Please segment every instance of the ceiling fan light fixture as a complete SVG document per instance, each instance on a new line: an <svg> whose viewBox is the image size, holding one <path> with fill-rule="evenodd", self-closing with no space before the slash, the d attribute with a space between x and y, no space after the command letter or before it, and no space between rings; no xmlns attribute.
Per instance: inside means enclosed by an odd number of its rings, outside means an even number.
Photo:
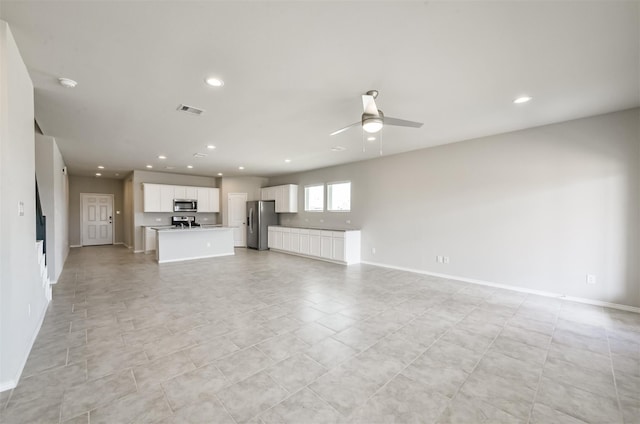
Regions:
<svg viewBox="0 0 640 424"><path fill-rule="evenodd" d="M364 118L363 121L362 126L364 131L368 133L376 133L380 131L382 129L383 125L383 120L379 117L371 117L367 118Z"/></svg>
<svg viewBox="0 0 640 424"><path fill-rule="evenodd" d="M531 99L532 101L532 97L528 96L524 95L526 96L517 97L519 98L514 99L513 103L516 104L521 104L529 102Z"/></svg>

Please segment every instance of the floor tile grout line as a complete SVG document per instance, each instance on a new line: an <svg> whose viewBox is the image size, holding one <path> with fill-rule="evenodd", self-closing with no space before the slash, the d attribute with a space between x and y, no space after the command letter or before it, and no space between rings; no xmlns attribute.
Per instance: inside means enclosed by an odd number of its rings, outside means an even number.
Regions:
<svg viewBox="0 0 640 424"><path fill-rule="evenodd" d="M546 349L545 356L540 372L533 399L527 420L527 423L530 423L533 415L533 411L535 407L543 376L544 376L544 372L549 355L549 353L557 327L557 325L560 315L559 310L556 314L556 318L554 322L554 327L550 338L549 343Z"/></svg>
<svg viewBox="0 0 640 424"><path fill-rule="evenodd" d="M622 403L617 385L617 381L616 376L615 367L613 363L613 355L611 349L610 341L609 336L609 332L605 330L606 337L607 341L607 346L609 354L610 363L612 375L613 377L614 387L618 409L623 422L625 421L622 407Z"/></svg>

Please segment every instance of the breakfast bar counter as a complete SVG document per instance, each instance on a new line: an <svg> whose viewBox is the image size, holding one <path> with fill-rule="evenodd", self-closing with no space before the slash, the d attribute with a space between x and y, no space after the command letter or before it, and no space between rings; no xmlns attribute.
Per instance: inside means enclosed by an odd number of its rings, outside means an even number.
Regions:
<svg viewBox="0 0 640 424"><path fill-rule="evenodd" d="M223 256L234 255L234 247L233 228L214 226L203 226L194 228L155 228L157 233L156 242L156 259L158 263L163 263L190 260Z"/></svg>

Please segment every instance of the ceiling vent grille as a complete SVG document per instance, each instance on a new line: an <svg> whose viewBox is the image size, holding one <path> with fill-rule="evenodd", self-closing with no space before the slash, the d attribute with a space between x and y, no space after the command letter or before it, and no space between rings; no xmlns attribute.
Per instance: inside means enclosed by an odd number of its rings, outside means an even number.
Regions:
<svg viewBox="0 0 640 424"><path fill-rule="evenodd" d="M180 104L176 110L196 115L200 115L205 112L203 109L195 108L197 107L189 106L184 104Z"/></svg>
<svg viewBox="0 0 640 424"><path fill-rule="evenodd" d="M204 153L196 153L192 155L194 156L192 157L197 158L204 158L208 155Z"/></svg>

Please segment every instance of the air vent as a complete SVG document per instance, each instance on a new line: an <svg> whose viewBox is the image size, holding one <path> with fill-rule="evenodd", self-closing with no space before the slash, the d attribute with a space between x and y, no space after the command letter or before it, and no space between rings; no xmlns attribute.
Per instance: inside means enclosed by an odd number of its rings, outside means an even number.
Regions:
<svg viewBox="0 0 640 424"><path fill-rule="evenodd" d="M192 155L194 156L192 157L197 158L204 158L208 155L204 153L196 153Z"/></svg>
<svg viewBox="0 0 640 424"><path fill-rule="evenodd" d="M196 115L200 115L205 112L203 109L201 109L194 107L182 104L178 106L177 110L180 111Z"/></svg>

